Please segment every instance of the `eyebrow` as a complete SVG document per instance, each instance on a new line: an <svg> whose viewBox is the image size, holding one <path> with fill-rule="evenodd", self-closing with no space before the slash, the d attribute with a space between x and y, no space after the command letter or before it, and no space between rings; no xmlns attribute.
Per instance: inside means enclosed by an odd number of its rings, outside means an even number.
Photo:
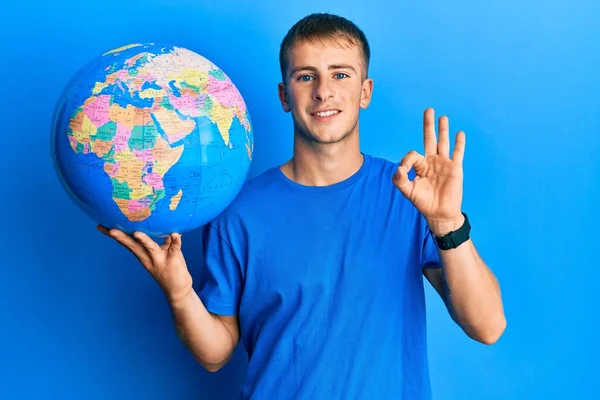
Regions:
<svg viewBox="0 0 600 400"><path fill-rule="evenodd" d="M328 70L347 69L352 71L356 73L355 69L352 65L348 64L332 64L328 66ZM311 71L316 72L318 68L311 66L301 66L292 69L291 74L292 75L300 71Z"/></svg>

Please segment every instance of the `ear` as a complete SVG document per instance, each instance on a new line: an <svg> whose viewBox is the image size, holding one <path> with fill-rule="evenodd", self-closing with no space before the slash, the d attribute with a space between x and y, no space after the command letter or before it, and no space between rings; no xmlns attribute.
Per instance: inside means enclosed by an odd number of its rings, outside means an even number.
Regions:
<svg viewBox="0 0 600 400"><path fill-rule="evenodd" d="M362 84L361 92L360 107L364 109L366 109L369 105L372 97L373 85L373 80L370 78L365 78Z"/></svg>
<svg viewBox="0 0 600 400"><path fill-rule="evenodd" d="M285 86L283 83L279 83L278 86L278 94L282 107L285 112L290 112L291 108L288 101L288 98Z"/></svg>

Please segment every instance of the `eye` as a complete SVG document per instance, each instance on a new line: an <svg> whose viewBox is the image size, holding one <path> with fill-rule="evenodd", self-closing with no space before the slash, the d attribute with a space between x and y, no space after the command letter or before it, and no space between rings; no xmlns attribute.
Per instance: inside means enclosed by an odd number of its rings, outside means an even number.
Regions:
<svg viewBox="0 0 600 400"><path fill-rule="evenodd" d="M348 75L344 73L337 73L336 75L335 73L335 78L338 79L343 79L347 77L348 77Z"/></svg>
<svg viewBox="0 0 600 400"><path fill-rule="evenodd" d="M298 81L303 81L305 82L310 80L314 78L313 77L309 75L302 75L297 78Z"/></svg>

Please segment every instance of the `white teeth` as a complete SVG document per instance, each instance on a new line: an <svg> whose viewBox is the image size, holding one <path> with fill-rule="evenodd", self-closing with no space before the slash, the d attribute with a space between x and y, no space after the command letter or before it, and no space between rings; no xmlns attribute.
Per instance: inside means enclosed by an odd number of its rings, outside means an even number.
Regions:
<svg viewBox="0 0 600 400"><path fill-rule="evenodd" d="M338 113L340 111L334 110L329 110L331 111L321 112L316 113L317 116L324 117L333 115Z"/></svg>

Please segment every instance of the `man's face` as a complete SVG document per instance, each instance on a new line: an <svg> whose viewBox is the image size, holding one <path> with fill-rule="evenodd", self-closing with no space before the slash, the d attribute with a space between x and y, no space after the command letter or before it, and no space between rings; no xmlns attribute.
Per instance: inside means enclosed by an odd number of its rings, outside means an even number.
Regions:
<svg viewBox="0 0 600 400"><path fill-rule="evenodd" d="M358 133L358 116L360 108L366 108L370 102L372 90L372 79L364 79L363 58L359 48L341 40L326 39L322 41L298 41L288 53L288 63L285 83L279 84L279 95L284 111L292 113L295 130L303 139L313 144L329 144L339 142Z"/></svg>

